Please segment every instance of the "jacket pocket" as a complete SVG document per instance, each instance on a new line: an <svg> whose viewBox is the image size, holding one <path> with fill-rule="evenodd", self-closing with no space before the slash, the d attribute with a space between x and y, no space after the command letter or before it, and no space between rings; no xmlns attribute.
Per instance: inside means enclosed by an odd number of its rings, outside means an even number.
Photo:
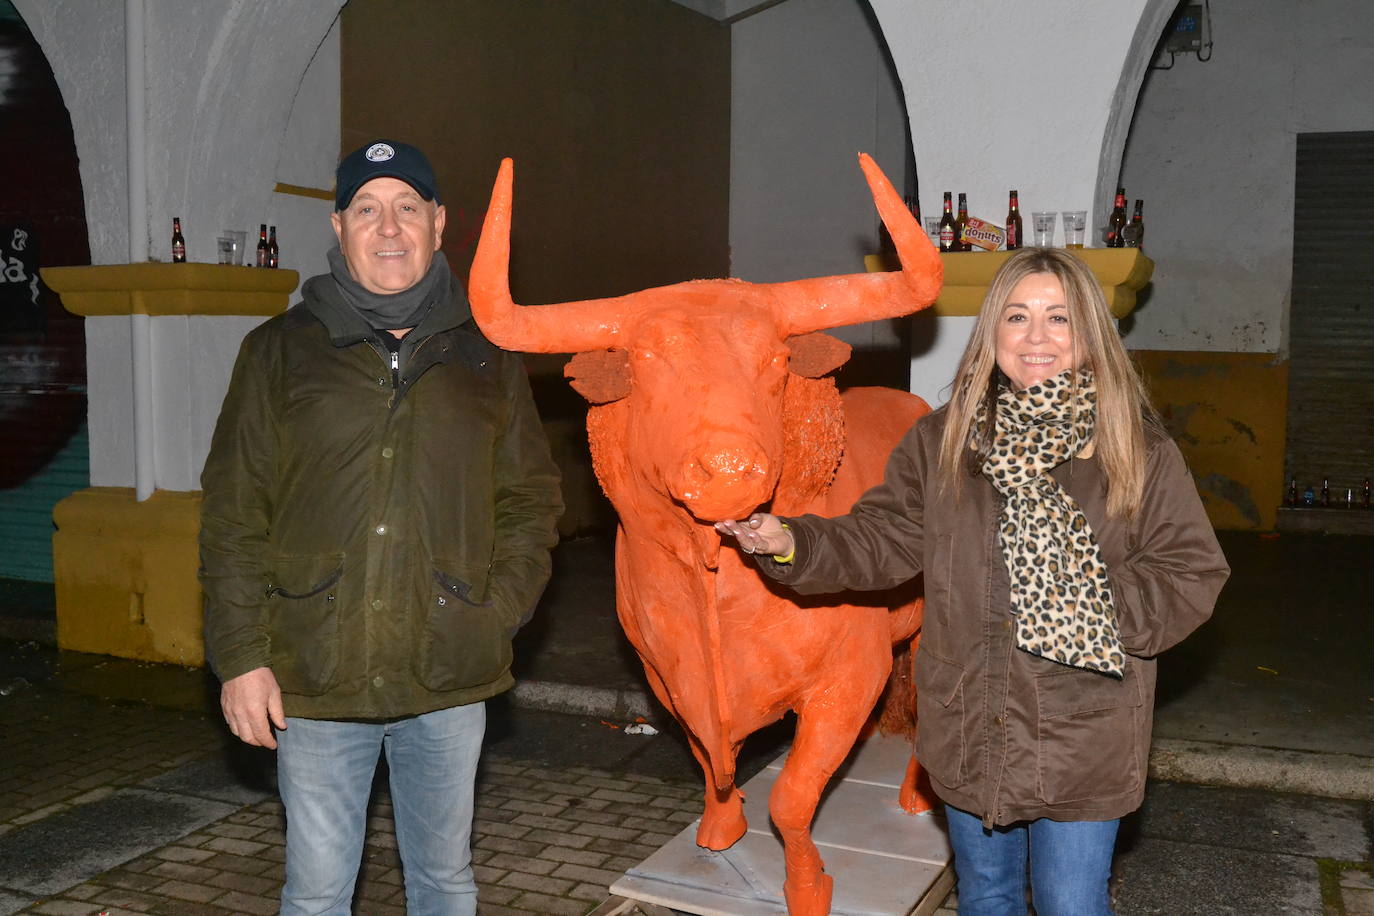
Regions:
<svg viewBox="0 0 1374 916"><path fill-rule="evenodd" d="M1143 695L1134 664L1128 659L1125 677L1119 680L1093 672L1070 669L1036 677L1035 684L1038 711L1037 734L1037 784L1040 797L1047 803L1070 802L1117 795L1134 789L1142 778L1137 750L1144 726L1142 718Z"/></svg>
<svg viewBox="0 0 1374 916"><path fill-rule="evenodd" d="M426 688L437 691L455 690L483 685L496 680L508 669L513 657L510 637L499 612L488 594L486 571L436 558L415 664L415 675Z"/></svg>
<svg viewBox="0 0 1374 916"><path fill-rule="evenodd" d="M962 786L967 780L967 744L964 733L965 705L964 687L965 671L960 665L920 648L917 652L916 664L917 702L918 708L916 745L918 758L934 778L950 788Z"/></svg>
<svg viewBox="0 0 1374 916"><path fill-rule="evenodd" d="M267 592L271 640L271 668L282 690L297 695L316 696L326 692L338 682L340 642L339 608L343 605L338 592L343 576L343 553L279 557L272 563Z"/></svg>

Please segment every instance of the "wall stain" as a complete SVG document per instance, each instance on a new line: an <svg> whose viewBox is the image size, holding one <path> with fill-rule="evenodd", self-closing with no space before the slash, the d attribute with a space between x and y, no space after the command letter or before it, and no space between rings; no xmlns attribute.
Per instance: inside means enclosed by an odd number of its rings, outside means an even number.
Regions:
<svg viewBox="0 0 1374 916"><path fill-rule="evenodd" d="M1217 473L1212 473L1198 479L1199 489L1205 493L1230 503L1255 527L1259 527L1261 523L1261 516L1248 488L1234 479Z"/></svg>
<svg viewBox="0 0 1374 916"><path fill-rule="evenodd" d="M1252 444L1258 445L1258 440L1252 428L1243 422L1232 418L1228 418L1228 422L1235 430L1249 439Z"/></svg>

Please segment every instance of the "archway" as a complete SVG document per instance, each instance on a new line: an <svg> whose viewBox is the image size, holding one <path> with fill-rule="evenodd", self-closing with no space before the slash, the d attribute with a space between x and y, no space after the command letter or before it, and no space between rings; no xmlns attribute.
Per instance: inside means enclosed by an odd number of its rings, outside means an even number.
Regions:
<svg viewBox="0 0 1374 916"><path fill-rule="evenodd" d="M57 501L87 484L87 452L84 432L86 368L82 320L64 311L57 296L38 277L39 267L90 263L82 183L68 109L41 47L9 0L0 0L0 116L6 125L6 142L0 146L0 173L5 176L6 193L0 203L0 425L5 431L5 448L0 453L0 528L6 529L9 547L0 557L0 577L52 582L51 546L52 510Z"/></svg>

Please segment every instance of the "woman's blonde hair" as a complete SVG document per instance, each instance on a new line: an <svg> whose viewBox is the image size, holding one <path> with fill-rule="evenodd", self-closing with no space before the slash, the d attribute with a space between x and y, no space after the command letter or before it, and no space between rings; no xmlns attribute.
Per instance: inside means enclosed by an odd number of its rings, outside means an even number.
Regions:
<svg viewBox="0 0 1374 916"><path fill-rule="evenodd" d="M993 423L980 430L974 427L983 404L994 417L998 388L1008 380L996 364L997 331L1010 293L1027 275L1052 273L1063 286L1075 353L1094 374L1097 394L1097 413L1093 445L1108 482L1108 514L1117 517L1133 515L1140 506L1143 488L1146 425L1160 426L1139 374L1123 346L1099 284L1082 261L1061 249L1025 248L1010 256L992 278L954 380L939 455L941 486L951 486L957 497L964 477L979 474L993 442Z"/></svg>

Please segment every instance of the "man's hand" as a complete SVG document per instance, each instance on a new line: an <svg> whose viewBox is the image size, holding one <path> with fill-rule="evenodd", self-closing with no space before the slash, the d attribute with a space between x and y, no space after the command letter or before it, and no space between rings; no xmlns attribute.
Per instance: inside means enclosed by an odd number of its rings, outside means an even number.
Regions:
<svg viewBox="0 0 1374 916"><path fill-rule="evenodd" d="M259 667L224 682L221 693L221 706L226 721L232 733L247 744L275 749L277 744L270 725L274 725L279 729L286 728L280 688L270 667Z"/></svg>

